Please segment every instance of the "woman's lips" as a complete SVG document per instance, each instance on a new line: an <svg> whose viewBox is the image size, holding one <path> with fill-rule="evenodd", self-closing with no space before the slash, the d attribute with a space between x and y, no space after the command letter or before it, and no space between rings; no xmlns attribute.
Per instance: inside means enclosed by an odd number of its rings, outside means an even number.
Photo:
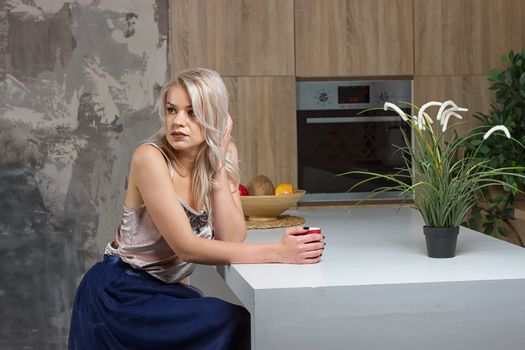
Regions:
<svg viewBox="0 0 525 350"><path fill-rule="evenodd" d="M170 134L171 137L175 139L182 139L188 136L188 135L185 134L181 132L174 132Z"/></svg>

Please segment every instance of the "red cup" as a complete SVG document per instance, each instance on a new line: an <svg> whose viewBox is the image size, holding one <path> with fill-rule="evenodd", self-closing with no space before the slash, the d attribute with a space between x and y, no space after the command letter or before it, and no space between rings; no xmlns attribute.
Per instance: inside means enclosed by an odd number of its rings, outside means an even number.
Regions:
<svg viewBox="0 0 525 350"><path fill-rule="evenodd" d="M310 227L306 233L309 234L321 234L321 228L317 227Z"/></svg>

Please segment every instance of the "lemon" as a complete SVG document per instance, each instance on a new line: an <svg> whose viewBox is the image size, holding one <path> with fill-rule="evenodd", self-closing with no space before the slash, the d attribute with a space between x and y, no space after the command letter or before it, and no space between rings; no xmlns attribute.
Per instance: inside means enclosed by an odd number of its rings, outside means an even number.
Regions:
<svg viewBox="0 0 525 350"><path fill-rule="evenodd" d="M288 183L282 183L278 185L277 185L274 192L275 195L290 195L295 193L295 190L292 184Z"/></svg>

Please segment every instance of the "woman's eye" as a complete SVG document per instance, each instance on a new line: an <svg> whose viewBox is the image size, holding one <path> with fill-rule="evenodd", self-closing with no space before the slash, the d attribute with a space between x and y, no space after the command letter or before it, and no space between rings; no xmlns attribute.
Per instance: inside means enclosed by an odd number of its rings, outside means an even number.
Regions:
<svg viewBox="0 0 525 350"><path fill-rule="evenodd" d="M170 114L172 114L176 112L175 108L171 107L169 107L165 110Z"/></svg>
<svg viewBox="0 0 525 350"><path fill-rule="evenodd" d="M193 110L189 110L188 113L190 116L194 116L194 114Z"/></svg>

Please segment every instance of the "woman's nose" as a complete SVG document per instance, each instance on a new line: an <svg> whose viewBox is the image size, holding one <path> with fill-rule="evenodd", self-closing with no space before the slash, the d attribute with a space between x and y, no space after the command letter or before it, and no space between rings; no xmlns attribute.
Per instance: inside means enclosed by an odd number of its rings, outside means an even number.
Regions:
<svg viewBox="0 0 525 350"><path fill-rule="evenodd" d="M173 118L173 123L177 125L185 125L188 119L188 116L186 112L185 111L181 111L177 113L176 112L174 119Z"/></svg>

